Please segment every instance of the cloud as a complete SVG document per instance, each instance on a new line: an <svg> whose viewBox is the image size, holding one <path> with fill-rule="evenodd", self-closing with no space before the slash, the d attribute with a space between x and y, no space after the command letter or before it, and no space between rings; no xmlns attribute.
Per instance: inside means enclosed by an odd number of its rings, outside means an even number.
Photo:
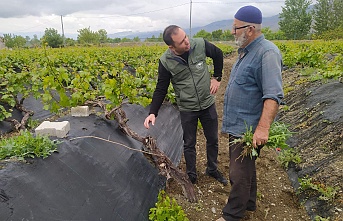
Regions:
<svg viewBox="0 0 343 221"><path fill-rule="evenodd" d="M23 0L9 0L0 2L0 17L5 18L15 17L34 16L39 16L53 14L66 15L81 11L96 10L94 9L100 10L110 6L115 3L115 1L107 0L100 0L96 1L92 0L61 0L57 1L53 0L29 0L31 1Z"/></svg>
<svg viewBox="0 0 343 221"><path fill-rule="evenodd" d="M105 29L109 34L123 31L142 32L163 30L167 25L176 24L185 28L189 28L191 22L192 27L196 27L203 26L216 21L231 19L238 8L244 5L251 4L259 7L265 16L271 16L279 13L284 1L280 0L270 1L256 0L250 3L237 0L232 1L227 0L217 1L213 0L197 1L183 0L163 1L165 0L96 0L29 0L2 0L0 3L0 33L38 32L43 33L46 28L54 28L61 32L61 24L63 23L65 33L71 33L76 34L79 29L90 27L91 30L96 31L100 29Z"/></svg>

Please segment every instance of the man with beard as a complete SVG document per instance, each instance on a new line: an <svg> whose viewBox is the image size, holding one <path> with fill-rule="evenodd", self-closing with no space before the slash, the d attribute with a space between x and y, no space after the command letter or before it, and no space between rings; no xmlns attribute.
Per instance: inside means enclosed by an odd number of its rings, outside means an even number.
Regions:
<svg viewBox="0 0 343 221"><path fill-rule="evenodd" d="M159 110L167 93L170 82L173 86L178 107L180 111L181 123L183 131L184 149L184 155L186 163L186 171L190 180L193 184L197 182L196 158L196 137L198 121L201 122L206 140L207 163L206 174L214 178L225 186L229 182L225 179L217 168L218 146L218 118L215 103L215 99L214 95L219 88L222 75L223 63L223 54L220 48L201 38L189 39L185 32L179 27L175 25L170 25L163 31L163 39L168 46L167 50L161 57L159 61L158 74L158 81L154 92L150 109L149 115L144 122L144 127L149 128L150 122L153 126ZM206 62L207 56L213 60L214 70L213 78L210 75Z"/></svg>
<svg viewBox="0 0 343 221"><path fill-rule="evenodd" d="M239 47L238 51L239 56L231 71L230 78L226 89L224 101L222 132L229 134L229 155L230 159L229 174L231 188L228 201L222 211L222 217L216 221L240 221L244 216L246 211L256 211L256 205L257 187L256 176L255 157L246 156L242 158L241 154L244 144L240 143L233 143L232 141L243 136L247 129L251 127L253 134L253 139L252 143L258 154L263 146L268 140L270 127L276 115L283 96L281 71L282 73L282 59L281 54L276 45L265 39L261 32L262 14L260 10L253 6L244 6L238 10L235 15L231 33L234 35L236 43Z"/></svg>

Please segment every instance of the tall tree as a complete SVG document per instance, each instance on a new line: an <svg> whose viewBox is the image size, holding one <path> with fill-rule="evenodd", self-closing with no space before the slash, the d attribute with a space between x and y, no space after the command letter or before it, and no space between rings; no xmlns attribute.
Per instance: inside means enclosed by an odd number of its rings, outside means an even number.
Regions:
<svg viewBox="0 0 343 221"><path fill-rule="evenodd" d="M70 38L66 38L65 41L65 45L68 46L75 46L76 42L74 39Z"/></svg>
<svg viewBox="0 0 343 221"><path fill-rule="evenodd" d="M26 39L24 37L15 35L12 36L12 34L4 34L4 42L6 47L11 48L20 48L24 47L26 43Z"/></svg>
<svg viewBox="0 0 343 221"><path fill-rule="evenodd" d="M90 29L90 27L86 28L84 28L77 31L79 33L77 37L78 42L82 44L99 44L100 42L100 37L98 32L95 32ZM106 35L107 37L107 33L106 31Z"/></svg>
<svg viewBox="0 0 343 221"><path fill-rule="evenodd" d="M31 43L32 47L38 47L40 44L40 42L36 34L35 34L31 40L30 41L30 45Z"/></svg>
<svg viewBox="0 0 343 221"><path fill-rule="evenodd" d="M63 44L63 38L60 34L59 35L57 30L53 28L46 28L45 32L42 38L41 39L42 42L47 43L50 47L54 48L61 47Z"/></svg>
<svg viewBox="0 0 343 221"><path fill-rule="evenodd" d="M273 40L275 39L273 33L273 31L269 28L271 27L264 27L266 28L262 28L262 33L263 33L265 38L269 40Z"/></svg>
<svg viewBox="0 0 343 221"><path fill-rule="evenodd" d="M140 42L141 41L139 37L137 36L133 38L133 42Z"/></svg>
<svg viewBox="0 0 343 221"><path fill-rule="evenodd" d="M107 43L108 41L107 31L105 29L102 29L98 30L99 39L100 43Z"/></svg>
<svg viewBox="0 0 343 221"><path fill-rule="evenodd" d="M303 39L309 34L311 27L312 17L310 12L307 12L312 0L285 0L285 7L282 7L282 11L279 15L280 20L279 22L280 30L285 33L286 39Z"/></svg>
<svg viewBox="0 0 343 221"><path fill-rule="evenodd" d="M234 36L231 34L231 30L224 30L222 35L221 36L221 40L227 41L232 40L234 40Z"/></svg>
<svg viewBox="0 0 343 221"><path fill-rule="evenodd" d="M341 0L333 0L333 22L336 27L338 27L343 28L343 1Z"/></svg>
<svg viewBox="0 0 343 221"><path fill-rule="evenodd" d="M216 41L220 40L221 35L222 37L223 32L220 28L219 30L216 30L211 33L212 37L212 40Z"/></svg>
<svg viewBox="0 0 343 221"><path fill-rule="evenodd" d="M121 39L121 42L131 42L133 41L129 38L125 37ZM154 34L152 37L153 38L155 38Z"/></svg>
<svg viewBox="0 0 343 221"><path fill-rule="evenodd" d="M193 36L194 37L196 38L197 37L203 38L207 40L211 40L212 36L211 33L207 32L203 29L202 29Z"/></svg>
<svg viewBox="0 0 343 221"><path fill-rule="evenodd" d="M314 24L313 25L313 30L314 28L316 34L320 35L325 32L332 28L333 24L333 1L331 0L317 0L317 2L314 6L313 15Z"/></svg>

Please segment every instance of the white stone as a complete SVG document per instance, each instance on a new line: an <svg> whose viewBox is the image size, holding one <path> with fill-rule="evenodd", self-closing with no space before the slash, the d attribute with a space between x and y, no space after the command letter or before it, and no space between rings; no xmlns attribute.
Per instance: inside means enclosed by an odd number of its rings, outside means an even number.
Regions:
<svg viewBox="0 0 343 221"><path fill-rule="evenodd" d="M83 117L88 116L90 115L90 111L88 106L79 106L75 107L72 107L71 110L71 115L77 117Z"/></svg>
<svg viewBox="0 0 343 221"><path fill-rule="evenodd" d="M66 136L70 129L70 123L67 121L57 122L43 121L35 130L36 135L42 135L55 136L61 138L66 137Z"/></svg>

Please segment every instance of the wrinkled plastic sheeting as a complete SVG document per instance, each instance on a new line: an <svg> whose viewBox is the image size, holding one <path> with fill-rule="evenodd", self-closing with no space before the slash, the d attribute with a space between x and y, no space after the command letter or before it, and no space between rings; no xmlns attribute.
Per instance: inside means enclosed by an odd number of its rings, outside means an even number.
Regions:
<svg viewBox="0 0 343 221"><path fill-rule="evenodd" d="M63 142L58 145L58 153L54 153L46 159L31 159L27 164L19 162L2 162L0 166L0 214L1 220L46 220L100 220L127 221L148 220L149 209L155 205L159 190L164 187L166 178L158 174L158 170L146 159L142 152L136 151L142 149L142 143L128 137L119 129L118 124L115 120L105 120L93 114L88 117L63 117L59 121L68 120L72 127L66 138L57 140ZM172 105L163 105L160 111L155 125L148 130L144 128L143 122L148 113L148 109L135 105L125 105L123 108L129 120L126 124L141 136L150 135L156 139L158 147L170 158L175 165L179 164L183 149L182 130L180 124L179 113ZM86 138L74 139L83 136L93 136L113 141L109 142L93 138Z"/></svg>
<svg viewBox="0 0 343 221"><path fill-rule="evenodd" d="M307 106L308 108L312 108L317 105L323 103L327 104L326 105L323 112L323 116L327 119L332 122L336 122L340 120L342 118L343 114L342 110L343 104L343 99L341 99L341 97L343 93L343 83L341 82L331 82L316 88L312 88L308 89L308 99L306 99Z"/></svg>
<svg viewBox="0 0 343 221"><path fill-rule="evenodd" d="M23 105L26 109L34 112L34 115L30 117L33 120L43 120L48 118L54 116L49 110L44 110L43 107L44 107L42 101L31 96L23 100ZM4 121L0 121L0 134L5 134L11 132L13 129L13 124L9 122ZM12 108L13 109L11 118L18 120L19 122L23 119L23 114L17 109L16 108ZM8 110L11 108L5 104L1 104L6 108L4 109ZM18 95L18 99L22 98L20 97L22 96Z"/></svg>

